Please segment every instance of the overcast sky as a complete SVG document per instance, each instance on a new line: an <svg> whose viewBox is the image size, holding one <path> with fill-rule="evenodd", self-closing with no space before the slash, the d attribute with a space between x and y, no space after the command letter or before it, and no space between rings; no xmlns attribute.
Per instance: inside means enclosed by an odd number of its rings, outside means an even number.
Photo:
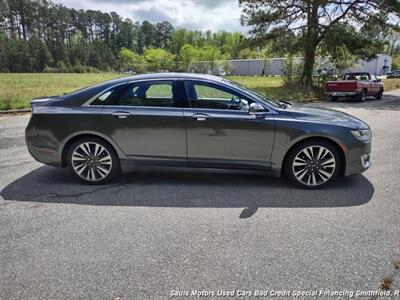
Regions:
<svg viewBox="0 0 400 300"><path fill-rule="evenodd" d="M238 4L238 0L53 0L54 3L60 3L69 8L99 10L105 12L115 11L124 18L129 18L133 21L140 21L147 20L153 23L164 21L168 21L175 27L184 27L190 29L219 31L217 30L236 31L240 31L246 33L248 29L240 25L240 20L241 11Z"/></svg>

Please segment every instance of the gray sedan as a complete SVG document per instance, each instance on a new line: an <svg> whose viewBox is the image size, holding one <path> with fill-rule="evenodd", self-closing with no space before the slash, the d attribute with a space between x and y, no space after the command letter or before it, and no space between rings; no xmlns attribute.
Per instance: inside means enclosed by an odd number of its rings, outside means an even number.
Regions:
<svg viewBox="0 0 400 300"><path fill-rule="evenodd" d="M107 182L118 177L123 161L132 161L137 165L151 165L262 170L273 176L283 176L298 186L306 188L320 188L339 176L360 174L370 167L371 133L369 126L357 118L338 111L291 104L283 101L273 101L232 81L213 76L177 73L139 75L108 81L69 94L32 100L32 115L26 130L26 143L31 154L39 162L60 167L68 167L76 177L86 183L95 184Z"/></svg>

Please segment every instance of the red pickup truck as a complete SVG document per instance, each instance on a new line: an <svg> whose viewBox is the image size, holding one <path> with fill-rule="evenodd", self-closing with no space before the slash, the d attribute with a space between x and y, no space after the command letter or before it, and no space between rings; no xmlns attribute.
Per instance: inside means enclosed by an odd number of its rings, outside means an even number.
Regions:
<svg viewBox="0 0 400 300"><path fill-rule="evenodd" d="M359 72L355 73L348 73L344 75L343 80L335 81L328 81L325 86L325 94L329 96L332 101L336 101L340 97L346 97L346 99L354 99L360 101L365 101L367 96L373 96L377 99L381 99L384 90L383 85L380 79L377 79L375 75L369 73L363 72Z"/></svg>

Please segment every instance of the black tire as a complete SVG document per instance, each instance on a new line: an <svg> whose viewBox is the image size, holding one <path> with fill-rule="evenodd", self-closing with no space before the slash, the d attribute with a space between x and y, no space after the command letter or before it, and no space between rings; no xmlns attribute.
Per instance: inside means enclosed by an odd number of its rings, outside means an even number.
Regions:
<svg viewBox="0 0 400 300"><path fill-rule="evenodd" d="M68 150L67 157L68 167L73 175L86 184L101 184L109 182L119 176L120 172L120 160L114 148L102 139L94 137L85 137L72 143ZM84 149L90 151L85 153ZM95 154L97 150L98 154L96 156ZM93 155L87 155L86 153L89 153ZM103 160L103 162L99 162L99 160ZM81 175L77 173L81 171Z"/></svg>
<svg viewBox="0 0 400 300"><path fill-rule="evenodd" d="M364 102L366 101L367 91L366 89L363 89L360 94L356 95L355 98L356 100L360 102Z"/></svg>
<svg viewBox="0 0 400 300"><path fill-rule="evenodd" d="M375 97L377 100L381 100L382 99L383 91L384 91L383 88L380 88L380 89L376 96Z"/></svg>
<svg viewBox="0 0 400 300"><path fill-rule="evenodd" d="M342 160L339 151L335 145L327 141L315 139L316 140L308 140L294 146L286 156L283 168L284 168L284 174L290 183L298 187L306 189L319 189L331 183L338 175L342 166ZM328 169L320 166L320 162L314 171L310 171L308 164L304 167L298 167L294 166L296 158L298 164L298 156L301 152L309 147L313 147L312 149L315 153L314 159L318 154L319 146L330 151L325 156L329 154L325 161L321 160L323 165L332 158L334 159L335 167ZM315 185L309 185L301 180L298 179L299 175L296 176L295 172L299 172L297 168L302 168L307 170L303 178L307 182L307 177L311 178L313 177L317 184ZM319 167L321 167L324 172L331 174L329 178L325 175L327 179L324 179L319 172Z"/></svg>
<svg viewBox="0 0 400 300"><path fill-rule="evenodd" d="M337 102L338 101L338 97L336 96L332 96L331 98L330 96L330 101L333 102Z"/></svg>

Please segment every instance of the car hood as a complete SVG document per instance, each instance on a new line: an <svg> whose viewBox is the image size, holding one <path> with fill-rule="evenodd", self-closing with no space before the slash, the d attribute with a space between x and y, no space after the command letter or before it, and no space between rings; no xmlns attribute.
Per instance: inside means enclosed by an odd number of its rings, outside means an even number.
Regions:
<svg viewBox="0 0 400 300"><path fill-rule="evenodd" d="M366 129L370 127L367 124L359 119L353 116L343 112L331 109L305 105L294 105L287 109L287 112L294 118L303 120L323 123L334 124L351 128L356 129Z"/></svg>

